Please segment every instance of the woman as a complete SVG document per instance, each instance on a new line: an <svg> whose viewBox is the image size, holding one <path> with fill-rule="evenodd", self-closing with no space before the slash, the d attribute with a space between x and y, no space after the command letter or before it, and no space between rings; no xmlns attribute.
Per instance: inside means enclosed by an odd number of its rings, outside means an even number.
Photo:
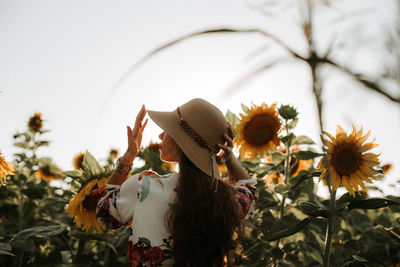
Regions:
<svg viewBox="0 0 400 267"><path fill-rule="evenodd" d="M229 253L238 247L245 217L249 215L255 201L254 190L246 172L232 153L233 132L220 110L203 99L194 99L170 112L147 111L149 115L164 131L158 136L162 141L160 148L161 160L179 163L179 173L161 176L151 171L146 171L127 178L134 159L139 152L142 136L147 120L143 123L146 112L144 105L138 115L133 129L127 126L128 140L128 148L125 154L117 161L117 165L98 203L97 212L98 221L105 227L114 228L131 225L132 234L129 238L127 253L127 262L129 266L225 266L229 260ZM221 180L218 169L218 163L225 163L229 174L229 179Z"/></svg>

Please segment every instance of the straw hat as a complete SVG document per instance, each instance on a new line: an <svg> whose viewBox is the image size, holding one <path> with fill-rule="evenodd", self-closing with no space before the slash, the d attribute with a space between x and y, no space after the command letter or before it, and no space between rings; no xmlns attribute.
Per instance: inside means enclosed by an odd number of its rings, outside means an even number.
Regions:
<svg viewBox="0 0 400 267"><path fill-rule="evenodd" d="M211 177L218 178L220 177L216 160L216 153L220 150L217 144L222 144L225 142L224 133L228 134L228 124L222 112L215 106L203 99L195 98L184 104L171 112L147 111L152 120L169 135L170 135L189 159L202 171Z"/></svg>

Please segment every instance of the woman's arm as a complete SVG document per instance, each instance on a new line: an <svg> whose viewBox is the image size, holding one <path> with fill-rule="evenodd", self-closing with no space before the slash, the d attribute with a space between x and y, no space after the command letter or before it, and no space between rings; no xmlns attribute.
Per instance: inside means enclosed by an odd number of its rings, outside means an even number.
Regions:
<svg viewBox="0 0 400 267"><path fill-rule="evenodd" d="M232 155L225 163L228 171L229 177L229 179L236 182L236 181L241 180L245 180L249 179L249 176L245 169L243 167L238 159L232 154Z"/></svg>
<svg viewBox="0 0 400 267"><path fill-rule="evenodd" d="M109 179L107 183L110 184L120 185L127 179L128 175L133 163L134 158L136 157L139 152L142 138L143 131L148 121L148 119L142 124L144 118L146 114L146 110L144 105L143 105L136 118L135 124L132 130L129 126L127 126L128 148L123 156L119 159L116 167Z"/></svg>
<svg viewBox="0 0 400 267"><path fill-rule="evenodd" d="M229 130L229 135L225 134L224 135L226 142L225 144L219 144L219 147L223 150L222 154L217 156L217 160L219 164L225 163L226 166L228 171L229 179L233 181L244 180L248 179L248 175L246 171L243 167L240 162L234 155L232 151L234 134L232 129L230 125Z"/></svg>
<svg viewBox="0 0 400 267"><path fill-rule="evenodd" d="M113 172L108 181L107 184L111 184L120 185L126 180L129 174L129 172L132 166L133 161L136 156L137 155L132 154L127 151L119 160L116 167ZM125 168L126 169L128 170L126 172Z"/></svg>

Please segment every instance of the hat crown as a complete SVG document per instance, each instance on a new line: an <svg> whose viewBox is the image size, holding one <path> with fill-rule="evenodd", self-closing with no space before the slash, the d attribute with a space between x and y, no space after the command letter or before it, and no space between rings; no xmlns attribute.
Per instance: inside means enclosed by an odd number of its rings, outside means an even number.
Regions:
<svg viewBox="0 0 400 267"><path fill-rule="evenodd" d="M179 108L182 116L182 119L187 122L192 129L203 139L214 152L217 152L219 149L217 144L224 143L224 133L228 133L228 124L224 116L220 110L216 107L207 101L199 98L195 98L188 102L183 105Z"/></svg>
<svg viewBox="0 0 400 267"><path fill-rule="evenodd" d="M219 150L218 144L222 144L226 141L224 135L229 133L228 124L224 116L219 109L204 99L197 98L189 101L173 111L169 112L164 112L148 110L149 116L165 131L172 137L183 152L198 168L210 177L219 178L218 164L216 160L216 154Z"/></svg>

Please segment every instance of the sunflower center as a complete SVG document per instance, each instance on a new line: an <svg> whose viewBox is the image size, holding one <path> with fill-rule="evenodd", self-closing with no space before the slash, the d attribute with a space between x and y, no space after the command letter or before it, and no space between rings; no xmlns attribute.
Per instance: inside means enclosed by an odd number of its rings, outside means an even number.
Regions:
<svg viewBox="0 0 400 267"><path fill-rule="evenodd" d="M254 116L246 125L244 128L244 138L250 145L255 146L262 146L268 144L274 137L277 132L277 125L276 121L274 117L268 114L260 114Z"/></svg>
<svg viewBox="0 0 400 267"><path fill-rule="evenodd" d="M42 168L42 173L47 176L51 176L53 175L52 171L51 171L49 166L46 166Z"/></svg>
<svg viewBox="0 0 400 267"><path fill-rule="evenodd" d="M99 199L99 198L91 194L90 194L85 197L85 198L82 202L82 206L85 210L90 211L95 211L97 207L97 203Z"/></svg>
<svg viewBox="0 0 400 267"><path fill-rule="evenodd" d="M359 167L361 159L361 154L357 151L355 149L347 148L342 148L338 147L335 152L332 156L332 164L334 168L335 168L339 175L344 175L348 176L356 171Z"/></svg>
<svg viewBox="0 0 400 267"><path fill-rule="evenodd" d="M29 120L28 127L34 131L39 131L42 127L42 121L40 117L39 116L35 116L33 117Z"/></svg>

